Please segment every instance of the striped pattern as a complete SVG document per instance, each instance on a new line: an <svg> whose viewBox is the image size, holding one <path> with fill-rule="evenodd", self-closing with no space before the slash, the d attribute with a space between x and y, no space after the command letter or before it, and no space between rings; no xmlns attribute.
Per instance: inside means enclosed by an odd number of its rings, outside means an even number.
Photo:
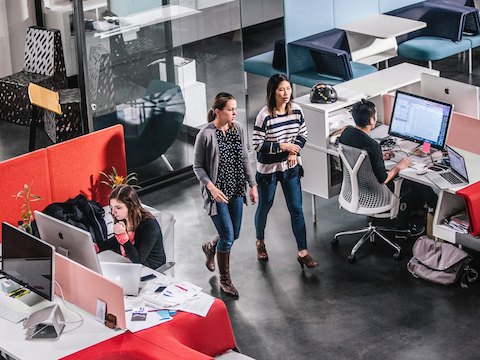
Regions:
<svg viewBox="0 0 480 360"><path fill-rule="evenodd" d="M292 114L273 117L268 113L267 107L264 107L257 116L253 132L253 147L257 153L257 171L261 174L272 174L278 172L285 172L288 168L287 161L288 153L280 150L280 143L294 143L303 148L307 138L307 131L302 110L297 104L292 104ZM300 156L297 161L301 165Z"/></svg>

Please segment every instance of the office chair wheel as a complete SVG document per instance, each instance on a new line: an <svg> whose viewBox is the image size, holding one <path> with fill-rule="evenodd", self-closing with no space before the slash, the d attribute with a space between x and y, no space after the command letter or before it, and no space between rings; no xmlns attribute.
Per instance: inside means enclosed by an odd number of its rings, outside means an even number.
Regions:
<svg viewBox="0 0 480 360"><path fill-rule="evenodd" d="M339 240L335 238L331 241L331 245L333 248L337 248L339 245Z"/></svg>
<svg viewBox="0 0 480 360"><path fill-rule="evenodd" d="M356 256L354 255L349 255L348 257L348 261L351 265L352 264L356 263Z"/></svg>
<svg viewBox="0 0 480 360"><path fill-rule="evenodd" d="M400 261L401 259L401 254L402 253L398 252L394 254L393 257L395 261Z"/></svg>

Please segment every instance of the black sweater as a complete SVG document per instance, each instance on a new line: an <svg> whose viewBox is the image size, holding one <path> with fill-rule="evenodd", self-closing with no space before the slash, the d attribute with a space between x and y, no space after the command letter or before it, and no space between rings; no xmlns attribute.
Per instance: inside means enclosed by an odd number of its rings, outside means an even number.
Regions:
<svg viewBox="0 0 480 360"><path fill-rule="evenodd" d="M134 245L129 241L123 245L128 258L134 263L140 263L150 268L155 269L166 263L166 258L163 245L163 239L160 227L155 218L146 218L138 225L135 231L134 241ZM113 250L120 253L120 245L114 236L105 241L97 244L100 251L109 250Z"/></svg>

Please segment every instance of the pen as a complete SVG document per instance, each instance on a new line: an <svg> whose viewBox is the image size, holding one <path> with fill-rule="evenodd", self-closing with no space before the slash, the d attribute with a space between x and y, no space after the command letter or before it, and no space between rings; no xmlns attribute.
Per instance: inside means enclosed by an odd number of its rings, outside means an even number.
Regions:
<svg viewBox="0 0 480 360"><path fill-rule="evenodd" d="M187 289L179 285L175 284L174 286L184 291L189 291Z"/></svg>

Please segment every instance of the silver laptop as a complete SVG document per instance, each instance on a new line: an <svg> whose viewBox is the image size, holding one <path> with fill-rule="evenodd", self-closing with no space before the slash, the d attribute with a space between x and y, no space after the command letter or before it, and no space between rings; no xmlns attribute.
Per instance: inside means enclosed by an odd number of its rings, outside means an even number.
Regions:
<svg viewBox="0 0 480 360"><path fill-rule="evenodd" d="M441 189L446 189L455 188L469 184L467 170L464 157L450 147L448 145L446 148L448 155L450 163L450 168L446 170L437 172L430 172L425 175L429 180Z"/></svg>
<svg viewBox="0 0 480 360"><path fill-rule="evenodd" d="M108 279L114 282L119 284L123 289L124 295L131 295L135 296L138 295L140 287L140 281L142 269L142 264L128 263L102 262L100 263L101 267L103 276Z"/></svg>

